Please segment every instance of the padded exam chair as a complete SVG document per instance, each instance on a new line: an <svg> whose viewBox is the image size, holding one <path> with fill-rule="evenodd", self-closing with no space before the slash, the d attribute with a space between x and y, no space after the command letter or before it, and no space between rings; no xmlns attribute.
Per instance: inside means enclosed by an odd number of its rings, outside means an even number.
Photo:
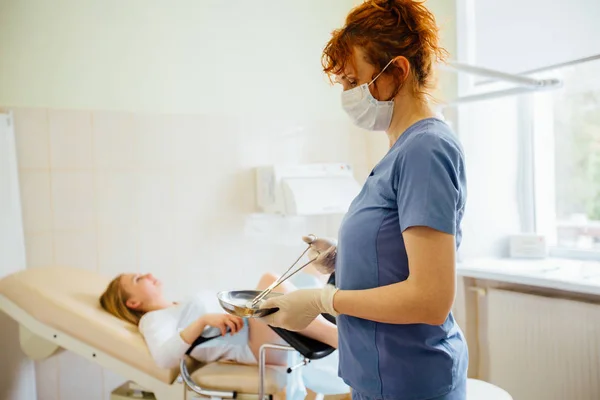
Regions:
<svg viewBox="0 0 600 400"><path fill-rule="evenodd" d="M267 375L266 354L267 350L296 351L302 355L303 359L299 364L288 367L286 371L288 374L314 360L319 360L333 353L336 349L326 344L292 331L275 327L269 327L290 345L265 344L260 348L258 383L257 391L259 400L265 399L268 395L269 399L282 388L272 383ZM214 381L203 384L201 376L195 376L189 372L188 363L183 359L180 364L181 377L186 386L195 393L204 396L225 399L238 399L238 390L231 388L233 382L224 382L216 385ZM195 347L211 339L199 337L192 345L186 354L190 354ZM252 376L249 383L239 387L244 393L252 392ZM322 314L324 318L335 324L335 317L329 314ZM327 283L335 285L335 272L329 278Z"/></svg>
<svg viewBox="0 0 600 400"><path fill-rule="evenodd" d="M70 351L116 373L134 383L137 391L152 392L157 400L188 400L195 391L199 396L203 393L213 397L240 398L256 398L260 392L270 395L280 392L285 386L287 381L285 368L264 366L264 354L268 350L298 351L304 358L305 362L325 357L333 352L333 348L294 333L274 328L291 346L264 346L261 350L261 366L222 362L199 364L188 357L185 363L170 369L159 368L151 357L143 338L136 327L109 314L100 307L98 300L111 278L86 269L62 267L24 269L0 279L0 310L9 316L19 324L19 344L24 353L32 360L42 360L64 350Z"/></svg>

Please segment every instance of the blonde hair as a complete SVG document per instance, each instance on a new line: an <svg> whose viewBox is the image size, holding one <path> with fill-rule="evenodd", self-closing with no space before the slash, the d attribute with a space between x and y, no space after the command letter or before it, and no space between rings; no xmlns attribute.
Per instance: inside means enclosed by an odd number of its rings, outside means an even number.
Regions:
<svg viewBox="0 0 600 400"><path fill-rule="evenodd" d="M108 285L106 289L99 299L101 307L106 311L118 318L136 325L138 325L144 313L144 311L134 310L126 306L126 302L129 298L129 294L124 290L120 282L122 275L117 275Z"/></svg>

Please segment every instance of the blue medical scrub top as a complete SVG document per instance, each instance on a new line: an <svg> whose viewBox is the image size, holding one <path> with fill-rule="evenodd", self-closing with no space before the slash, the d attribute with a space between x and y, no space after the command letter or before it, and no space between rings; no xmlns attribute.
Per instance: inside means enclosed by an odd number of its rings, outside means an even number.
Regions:
<svg viewBox="0 0 600 400"><path fill-rule="evenodd" d="M336 285L342 290L356 290L374 288L407 280L410 273L402 232L411 226L425 226L454 235L458 249L461 241L461 226L466 196L466 180L462 147L447 124L436 118L429 118L416 123L406 130L372 171L360 193L353 201L340 226L336 264ZM468 352L463 334L451 314L441 326L422 324L385 324L344 315L338 316L340 376L355 392L375 399L414 400L428 399L446 394L467 377Z"/></svg>

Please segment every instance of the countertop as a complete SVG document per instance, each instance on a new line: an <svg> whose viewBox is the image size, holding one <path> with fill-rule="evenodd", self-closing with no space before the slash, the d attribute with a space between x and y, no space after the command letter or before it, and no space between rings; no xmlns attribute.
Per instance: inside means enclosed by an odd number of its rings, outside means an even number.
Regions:
<svg viewBox="0 0 600 400"><path fill-rule="evenodd" d="M564 259L560 258L552 258L529 260L505 258L488 258L484 259L463 260L457 264L457 272L458 276L480 279L484 279L567 291L576 293L600 295L600 262Z"/></svg>

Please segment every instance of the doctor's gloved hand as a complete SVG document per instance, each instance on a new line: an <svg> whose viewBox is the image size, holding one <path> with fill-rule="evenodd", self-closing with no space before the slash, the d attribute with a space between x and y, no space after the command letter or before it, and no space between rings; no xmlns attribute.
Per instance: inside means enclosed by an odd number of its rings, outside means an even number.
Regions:
<svg viewBox="0 0 600 400"><path fill-rule="evenodd" d="M311 245L307 253L309 260L316 259L312 264L320 273L329 275L334 272L337 253L337 244L335 241L323 238L319 238L315 240L309 236L303 236L302 239L305 243Z"/></svg>
<svg viewBox="0 0 600 400"><path fill-rule="evenodd" d="M280 308L274 313L261 318L262 321L271 326L278 327L293 331L299 331L305 329L320 313L326 313L337 316L333 306L333 299L338 289L331 285L326 285L323 289L309 289L297 290L281 296L273 297L263 302L260 306L261 309L268 308Z"/></svg>

